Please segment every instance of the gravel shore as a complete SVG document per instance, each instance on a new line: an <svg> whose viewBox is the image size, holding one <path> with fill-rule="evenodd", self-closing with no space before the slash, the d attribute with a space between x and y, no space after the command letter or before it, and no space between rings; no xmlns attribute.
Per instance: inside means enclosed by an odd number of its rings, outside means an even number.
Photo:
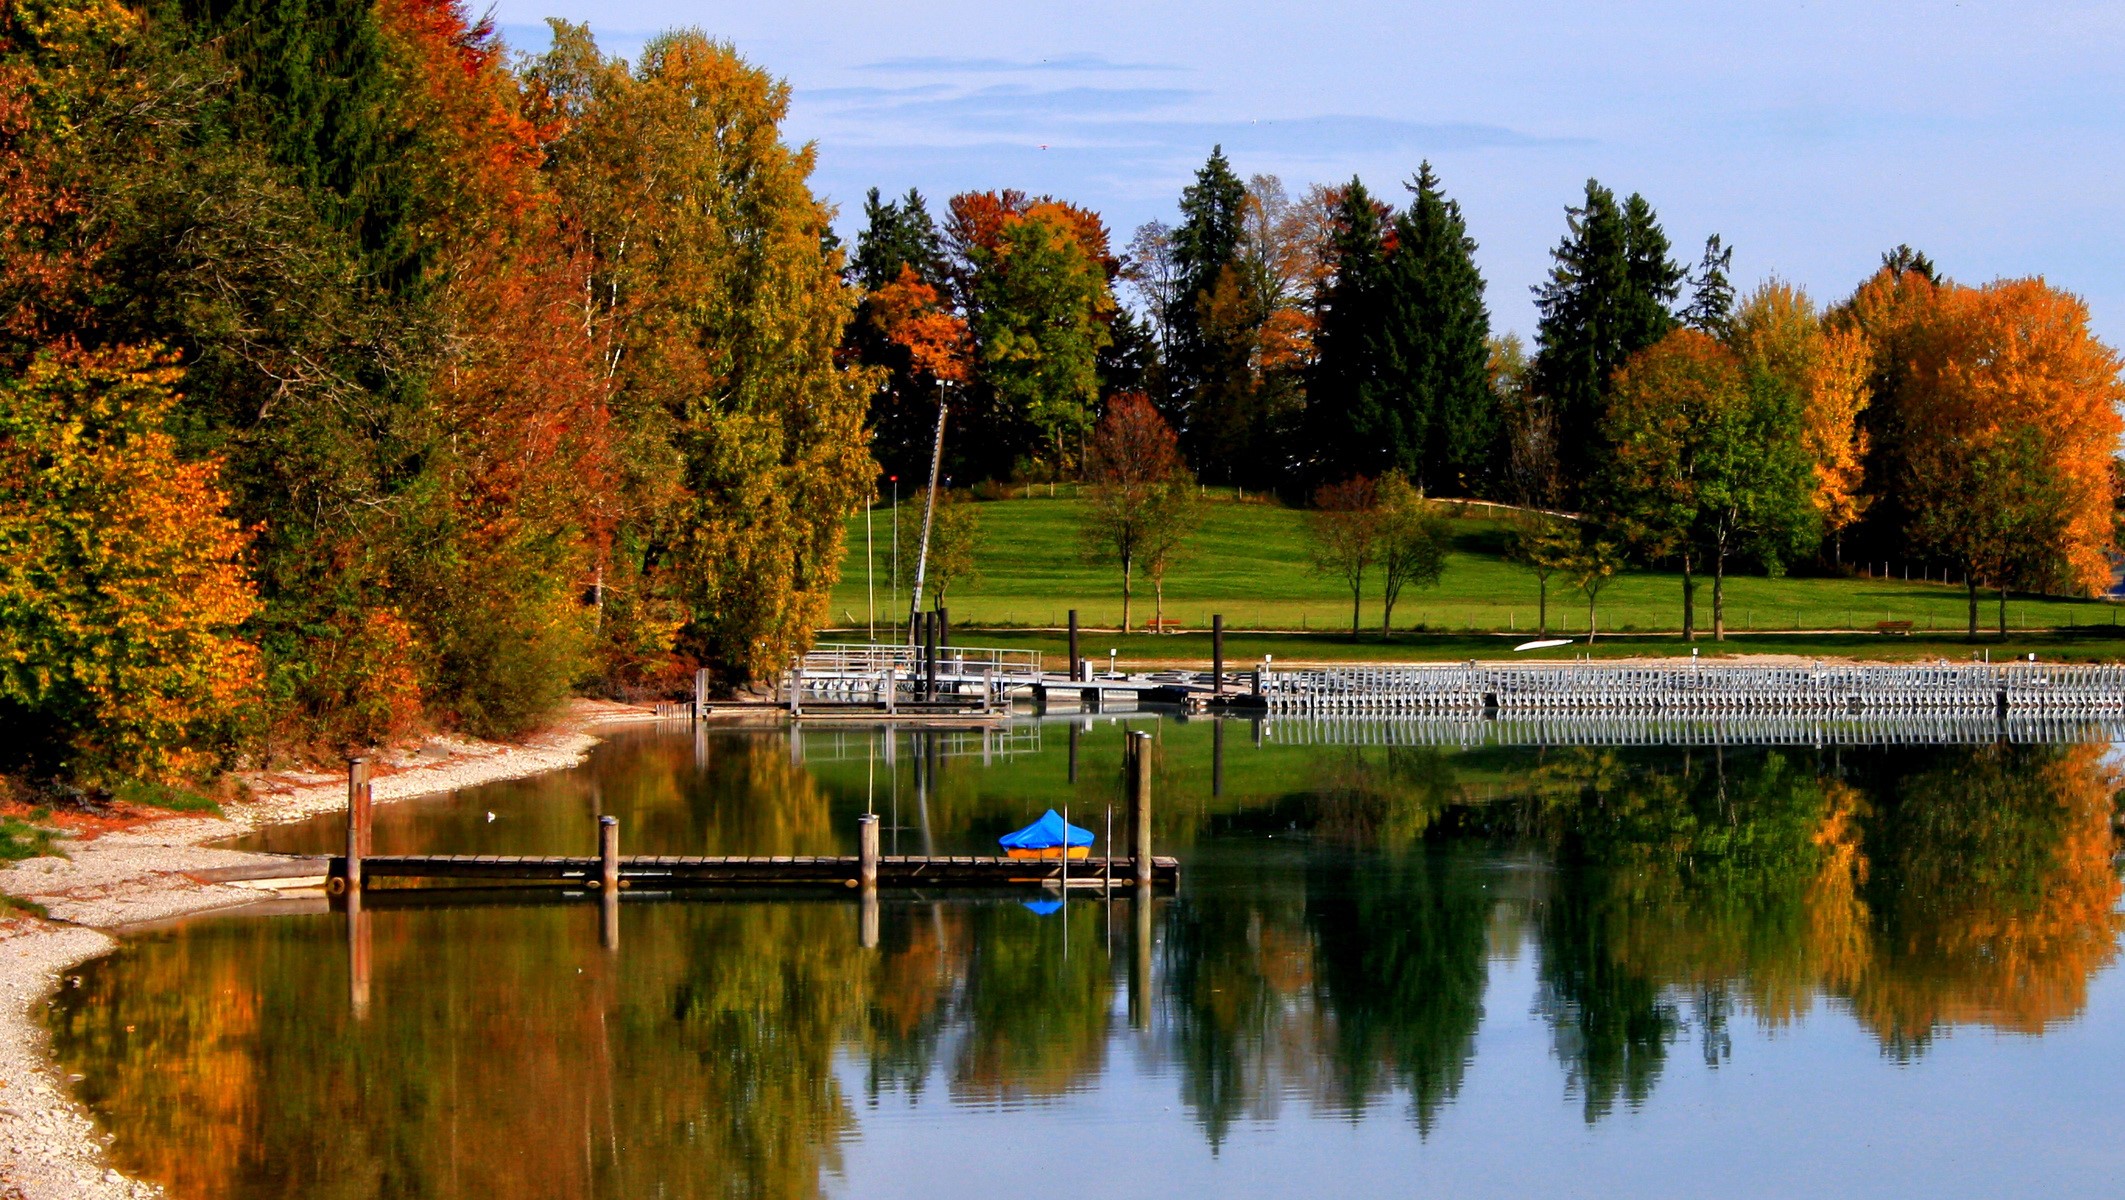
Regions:
<svg viewBox="0 0 2125 1200"><path fill-rule="evenodd" d="M252 779L252 799L226 807L224 817L174 817L65 844L66 856L31 859L0 870L0 891L44 905L52 920L21 918L0 922L0 1196L12 1200L101 1200L161 1195L159 1188L123 1176L106 1162L100 1131L48 1056L47 1037L36 1014L67 969L116 948L113 930L133 924L258 901L263 895L254 888L198 881L191 872L267 861L264 856L204 846L262 826L343 809L346 799L343 775L274 773ZM555 729L514 746L447 737L380 756L371 793L381 803L574 767L598 740L588 731L600 725L649 719L641 709L579 701Z"/></svg>

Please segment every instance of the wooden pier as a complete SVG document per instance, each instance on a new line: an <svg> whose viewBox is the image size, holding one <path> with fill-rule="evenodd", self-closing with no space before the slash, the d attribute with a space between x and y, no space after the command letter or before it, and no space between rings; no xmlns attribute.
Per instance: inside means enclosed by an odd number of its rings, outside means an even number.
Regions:
<svg viewBox="0 0 2125 1200"><path fill-rule="evenodd" d="M860 856L622 856L616 861L619 888L670 889L698 887L794 887L859 888L863 863ZM600 857L480 855L367 855L358 862L364 889L384 879L412 883L544 884L583 890L600 890L604 863ZM967 856L881 856L876 859L876 882L880 888L987 888L1064 886L1065 874L1061 861ZM1134 887L1136 880L1134 859L1124 857L1072 859L1067 866L1067 886L1074 890ZM1173 857L1152 858L1153 886L1172 887L1177 883L1179 864ZM348 865L343 855L330 858L325 874L344 891Z"/></svg>

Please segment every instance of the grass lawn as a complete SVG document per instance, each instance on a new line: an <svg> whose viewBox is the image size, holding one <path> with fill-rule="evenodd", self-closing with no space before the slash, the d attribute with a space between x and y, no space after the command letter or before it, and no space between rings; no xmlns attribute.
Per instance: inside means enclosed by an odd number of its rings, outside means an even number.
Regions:
<svg viewBox="0 0 2125 1200"><path fill-rule="evenodd" d="M1341 582L1311 569L1300 512L1268 503L1214 501L1184 560L1170 570L1165 589L1165 615L1191 629L1207 628L1211 613L1222 613L1230 630L1349 633L1351 597ZM1766 578L1759 575L1728 578L1728 628L1783 636L1746 640L1751 648L1789 647L1799 653L1892 653L1898 649L1965 657L1966 595L1959 586L1898 578ZM1121 614L1119 570L1086 560L1078 531L1083 503L1063 497L982 502L978 579L952 584L947 601L955 627L1055 629L1075 607L1085 627L1117 628ZM1496 652L1498 639L1465 636L1487 632L1532 636L1537 624L1538 588L1532 573L1503 559L1504 525L1471 516L1452 522L1454 545L1443 580L1435 589L1405 591L1394 613L1398 632L1422 634L1403 648L1413 655L1449 658ZM1600 633L1680 632L1680 579L1672 572L1631 570L1600 593ZM2009 624L2014 630L2073 631L2070 646L2092 648L2125 633L2113 603L2016 596L2009 600ZM921 519L920 501L903 499L900 514L900 586L892 587L892 514L883 506L871 514L875 611L881 630L904 611ZM867 620L865 516L852 519L842 579L833 594L830 623L861 632ZM1583 637L1588 626L1584 597L1553 579L1549 601L1549 630ZM1332 657L1339 643L1350 657L1379 657L1397 643L1308 639L1310 657ZM1865 631L1868 650L1833 649L1842 639L1796 636L1796 632ZM1381 610L1377 576L1369 580L1362 611L1365 628L1377 635ZM1138 627L1154 613L1152 591L1140 577L1131 617ZM1877 622L1911 620L1916 636L1886 639L1874 634ZM1710 626L1710 585L1699 589L1699 628ZM1983 598L1981 625L1997 621L1996 599Z"/></svg>

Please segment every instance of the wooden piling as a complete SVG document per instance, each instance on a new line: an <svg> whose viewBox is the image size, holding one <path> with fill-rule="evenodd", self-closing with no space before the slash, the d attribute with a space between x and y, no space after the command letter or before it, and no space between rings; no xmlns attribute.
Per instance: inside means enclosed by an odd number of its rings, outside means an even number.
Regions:
<svg viewBox="0 0 2125 1200"><path fill-rule="evenodd" d="M878 885L878 867L880 848L880 825L878 816L873 813L859 815L858 883L865 893L875 893Z"/></svg>
<svg viewBox="0 0 2125 1200"><path fill-rule="evenodd" d="M601 890L608 895L616 895L619 885L620 875L619 832L617 818L609 815L599 817L599 854L600 862L599 885Z"/></svg>
<svg viewBox="0 0 2125 1200"><path fill-rule="evenodd" d="M859 945L865 950L875 950L879 944L880 924L880 899L875 889L862 891L859 898Z"/></svg>
<svg viewBox="0 0 2125 1200"><path fill-rule="evenodd" d="M346 836L346 869L344 886L349 893L359 890L363 882L362 858L372 850L371 817L372 798L369 761L365 757L355 756L348 761L348 798Z"/></svg>
<svg viewBox="0 0 2125 1200"><path fill-rule="evenodd" d="M602 889L599 896L600 912L600 944L603 949L616 952L619 947L619 893L617 888Z"/></svg>
<svg viewBox="0 0 2125 1200"><path fill-rule="evenodd" d="M370 1008L372 957L372 937L368 915L363 910L360 889L348 889L343 899L347 925L349 964L349 995L351 1012L356 1021L365 1020Z"/></svg>
<svg viewBox="0 0 2125 1200"><path fill-rule="evenodd" d="M1140 888L1148 886L1152 880L1151 785L1151 735L1146 732L1133 732L1129 734L1128 776L1128 792L1130 835L1130 856L1134 859L1136 881Z"/></svg>
<svg viewBox="0 0 2125 1200"><path fill-rule="evenodd" d="M949 648L950 642L948 608L940 603L935 611L937 623L938 643L940 647Z"/></svg>
<svg viewBox="0 0 2125 1200"><path fill-rule="evenodd" d="M705 668L699 668L694 675L694 691L692 719L697 721L703 718L708 710L709 671Z"/></svg>
<svg viewBox="0 0 2125 1200"><path fill-rule="evenodd" d="M1212 614L1213 696L1221 697L1224 693L1223 619L1221 614Z"/></svg>
<svg viewBox="0 0 2125 1200"><path fill-rule="evenodd" d="M1080 656L1080 643L1078 610L1070 609L1068 615L1068 641L1070 680L1074 682L1082 682L1082 664Z"/></svg>

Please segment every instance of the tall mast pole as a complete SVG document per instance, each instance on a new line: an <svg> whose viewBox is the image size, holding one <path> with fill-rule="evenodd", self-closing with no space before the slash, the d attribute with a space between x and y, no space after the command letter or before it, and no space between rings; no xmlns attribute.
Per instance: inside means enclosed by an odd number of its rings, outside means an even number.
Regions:
<svg viewBox="0 0 2125 1200"><path fill-rule="evenodd" d="M912 641L915 618L920 611L925 578L928 543L932 528L941 461L942 445L947 409L944 401L940 398L923 524L909 612L909 628Z"/></svg>

